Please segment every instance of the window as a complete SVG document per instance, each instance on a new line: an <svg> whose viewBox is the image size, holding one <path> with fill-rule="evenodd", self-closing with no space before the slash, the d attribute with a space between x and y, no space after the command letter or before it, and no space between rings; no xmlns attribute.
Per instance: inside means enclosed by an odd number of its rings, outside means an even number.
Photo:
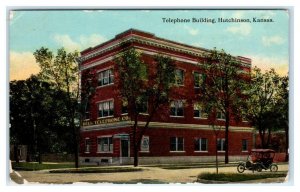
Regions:
<svg viewBox="0 0 300 192"><path fill-rule="evenodd" d="M208 151L208 139L204 138L195 138L195 151Z"/></svg>
<svg viewBox="0 0 300 192"><path fill-rule="evenodd" d="M98 117L104 117L113 116L114 114L114 104L112 100L110 101L101 102L97 105L99 106Z"/></svg>
<svg viewBox="0 0 300 192"><path fill-rule="evenodd" d="M183 85L184 83L184 71L180 69L176 69L175 72L175 80L174 84L177 85Z"/></svg>
<svg viewBox="0 0 300 192"><path fill-rule="evenodd" d="M183 137L171 137L170 140L170 151L184 151L184 141Z"/></svg>
<svg viewBox="0 0 300 192"><path fill-rule="evenodd" d="M207 118L208 114L207 116L207 113L204 112L203 109L202 105L199 103L194 103L194 118Z"/></svg>
<svg viewBox="0 0 300 192"><path fill-rule="evenodd" d="M248 141L245 139L243 139L242 142L242 151L248 151Z"/></svg>
<svg viewBox="0 0 300 192"><path fill-rule="evenodd" d="M128 101L124 99L122 100L122 104L121 113L123 114L127 114L128 112Z"/></svg>
<svg viewBox="0 0 300 192"><path fill-rule="evenodd" d="M90 138L86 138L85 141L85 152L88 153L90 152L91 140Z"/></svg>
<svg viewBox="0 0 300 192"><path fill-rule="evenodd" d="M149 136L143 136L141 142L141 147L140 151L143 152L149 152Z"/></svg>
<svg viewBox="0 0 300 192"><path fill-rule="evenodd" d="M195 88L199 88L203 82L203 78L202 74L201 74L198 72L194 72L194 86Z"/></svg>
<svg viewBox="0 0 300 192"><path fill-rule="evenodd" d="M220 139L221 138L217 139L217 150L220 151L225 151L225 139L224 138Z"/></svg>
<svg viewBox="0 0 300 192"><path fill-rule="evenodd" d="M141 113L148 113L148 98L143 98L141 102L139 103L137 107L138 107L138 112Z"/></svg>
<svg viewBox="0 0 300 192"><path fill-rule="evenodd" d="M113 70L111 69L107 69L109 70L105 70L98 73L98 86L102 86L110 84L113 84L114 79Z"/></svg>
<svg viewBox="0 0 300 192"><path fill-rule="evenodd" d="M85 121L86 120L90 119L90 103L88 102L86 106L84 117Z"/></svg>
<svg viewBox="0 0 300 192"><path fill-rule="evenodd" d="M225 120L225 114L223 112L219 111L217 111L216 116L217 119L220 120Z"/></svg>
<svg viewBox="0 0 300 192"><path fill-rule="evenodd" d="M183 102L182 100L177 100L175 101L171 101L170 106L171 112L170 110L170 115L173 116L182 116L184 115Z"/></svg>
<svg viewBox="0 0 300 192"><path fill-rule="evenodd" d="M99 137L97 143L98 141L98 152L113 152L113 150L112 137Z"/></svg>

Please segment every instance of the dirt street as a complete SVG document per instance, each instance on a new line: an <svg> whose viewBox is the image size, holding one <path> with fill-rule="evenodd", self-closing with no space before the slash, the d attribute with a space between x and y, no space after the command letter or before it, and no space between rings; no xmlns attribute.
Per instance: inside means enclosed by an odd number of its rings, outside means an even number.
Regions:
<svg viewBox="0 0 300 192"><path fill-rule="evenodd" d="M163 169L155 167L141 167L146 170L139 172L99 173L77 173L73 174L69 173L49 173L48 170L36 171L18 171L17 174L23 178L26 185L28 181L29 184L45 183L62 184L70 184L78 182L97 183L101 184L102 183L152 183L156 184L169 183L193 183L197 180L197 175L204 172L214 172L217 170L214 168L203 168L183 169L171 170ZM218 169L220 173L230 172L233 173L237 173L236 167L222 167ZM275 179L270 179L259 181L255 181L260 183L267 182L284 182L284 178L279 178ZM279 165L278 171L288 171L288 165ZM20 180L19 176L14 175L14 172L11 176L12 179L14 177ZM246 171L242 174L250 173L253 174L251 171ZM258 174L257 172L254 174Z"/></svg>

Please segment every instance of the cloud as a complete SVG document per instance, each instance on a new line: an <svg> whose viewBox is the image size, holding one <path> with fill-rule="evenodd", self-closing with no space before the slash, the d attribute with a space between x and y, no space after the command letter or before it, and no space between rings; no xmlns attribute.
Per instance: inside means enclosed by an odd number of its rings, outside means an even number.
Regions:
<svg viewBox="0 0 300 192"><path fill-rule="evenodd" d="M262 41L263 45L267 47L271 46L275 44L276 45L280 45L284 43L285 42L284 38L280 37L282 36L274 35L276 36L269 36L271 37L264 36L262 37Z"/></svg>
<svg viewBox="0 0 300 192"><path fill-rule="evenodd" d="M237 19L242 18L243 18L244 14L245 16L245 11L235 11L232 15L233 18L239 18Z"/></svg>
<svg viewBox="0 0 300 192"><path fill-rule="evenodd" d="M203 43L199 42L195 42L191 44L194 46L199 47L203 47L205 45Z"/></svg>
<svg viewBox="0 0 300 192"><path fill-rule="evenodd" d="M188 26L184 26L184 27L188 32L190 34L194 36L198 34L199 32L199 30Z"/></svg>
<svg viewBox="0 0 300 192"><path fill-rule="evenodd" d="M68 35L66 35L56 34L54 37L54 41L59 45L64 47L66 50L71 51L78 50L78 51L91 47L95 46L107 40L106 38L98 34L92 34L88 36L84 35L79 36L79 38L73 39Z"/></svg>
<svg viewBox="0 0 300 192"><path fill-rule="evenodd" d="M92 13L99 12L99 13L104 11L102 10L96 10L90 9L92 10L83 10L84 13Z"/></svg>
<svg viewBox="0 0 300 192"><path fill-rule="evenodd" d="M280 57L268 57L260 55L254 55L250 56L247 56L247 57L252 59L252 67L256 66L260 68L263 72L270 69L270 68L274 68L276 72L280 75L287 75L289 68L289 63L288 58Z"/></svg>
<svg viewBox="0 0 300 192"><path fill-rule="evenodd" d="M65 47L68 51L73 50L71 51L76 50L80 50L80 44L72 40L69 35L56 35L55 34L54 39L58 45L59 44L61 46Z"/></svg>
<svg viewBox="0 0 300 192"><path fill-rule="evenodd" d="M237 35L239 34L245 36L249 35L251 33L252 29L251 25L246 23L240 23L242 24L238 24L234 26L227 27L226 30L227 31Z"/></svg>
<svg viewBox="0 0 300 192"><path fill-rule="evenodd" d="M93 46L95 46L106 41L107 39L104 37L98 34L92 34L89 36L81 35L79 38L80 45L85 49L86 48Z"/></svg>
<svg viewBox="0 0 300 192"><path fill-rule="evenodd" d="M32 75L32 74L36 74L39 73L40 69L37 63L36 62L32 52L18 52L12 51L11 50L9 59L10 63L10 80L22 80L26 79Z"/></svg>
<svg viewBox="0 0 300 192"><path fill-rule="evenodd" d="M270 10L271 11L267 11L259 12L262 14L261 17L262 18L266 19L270 19L274 17L275 17L276 13L275 12Z"/></svg>

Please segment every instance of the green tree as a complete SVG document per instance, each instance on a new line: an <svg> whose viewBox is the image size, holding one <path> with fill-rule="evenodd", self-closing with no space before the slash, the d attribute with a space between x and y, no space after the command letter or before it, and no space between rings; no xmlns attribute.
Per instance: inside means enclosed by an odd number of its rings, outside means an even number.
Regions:
<svg viewBox="0 0 300 192"><path fill-rule="evenodd" d="M28 156L27 161L31 160L31 156L34 155L37 161L42 162L41 155L45 152L58 152L66 149L67 148L55 149L52 146L59 146L66 142L65 138L61 138L60 129L65 130L65 124L62 120L65 115L65 108L60 105L61 98L59 96L64 94L52 89L49 83L41 81L37 76L32 76L26 80L16 81L10 81L10 122L11 126L10 131L10 140L16 147L20 144L28 146Z"/></svg>
<svg viewBox="0 0 300 192"><path fill-rule="evenodd" d="M71 139L73 142L73 151L75 158L75 167L78 168L79 166L78 156L79 154L79 120L78 111L79 89L78 66L76 62L76 59L79 55L77 51L69 53L63 48L58 49L56 55L51 51L47 48L42 47L34 52L35 58L41 69L40 74L40 78L47 82L52 83L54 88L55 89L65 93L64 98L64 105L67 110L66 120L72 134Z"/></svg>
<svg viewBox="0 0 300 192"><path fill-rule="evenodd" d="M116 57L115 60L117 67L118 75L119 79L118 84L121 96L128 104L128 109L129 115L134 122L131 133L132 133L132 140L134 155L134 166L138 166L138 158L142 137L148 128L151 121L156 112L161 109L164 104L168 103L169 99L169 95L175 76L175 63L168 57L160 55L156 55L154 58L155 62L151 67L146 65L141 58L141 54L131 47L130 49L126 50ZM141 113L145 112L145 106L148 102L148 107L147 111L149 115L146 116L145 125L143 126L137 126L140 119Z"/></svg>
<svg viewBox="0 0 300 192"><path fill-rule="evenodd" d="M275 103L276 108L275 110L277 111L279 118L277 118L277 121L279 125L279 127L284 129L285 133L285 141L286 143L285 148L286 154L285 161L289 161L289 116L289 80L288 76L282 76L284 77L280 77L280 83L278 87L278 92L276 100L276 105Z"/></svg>
<svg viewBox="0 0 300 192"><path fill-rule="evenodd" d="M241 92L246 82L247 75L243 74L241 66L239 60L227 53L223 50L219 51L215 49L204 55L204 62L199 64L203 70L203 78L199 96L200 99L211 112L225 116L225 124L223 125L225 128L225 163L229 163L228 153L230 145L228 145L229 137L229 124L232 119L237 120L239 119L237 115L235 115L240 113L243 102L243 98Z"/></svg>
<svg viewBox="0 0 300 192"><path fill-rule="evenodd" d="M271 129L275 127L275 123L277 118L277 107L278 97L280 92L279 85L281 84L279 75L272 69L262 74L261 69L254 67L252 71L251 78L251 83L246 88L246 93L247 95L246 99L247 103L246 104L247 113L245 113L245 118L251 122L254 127L258 130L261 142L261 148L268 148L270 140L271 134Z"/></svg>

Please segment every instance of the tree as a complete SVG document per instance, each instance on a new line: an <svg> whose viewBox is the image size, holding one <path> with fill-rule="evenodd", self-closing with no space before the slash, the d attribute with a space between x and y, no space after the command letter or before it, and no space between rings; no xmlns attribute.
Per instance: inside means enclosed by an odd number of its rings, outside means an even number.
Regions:
<svg viewBox="0 0 300 192"><path fill-rule="evenodd" d="M219 168L218 151L218 138L220 131L221 133L222 127L223 126L218 125L218 123L215 116L214 117L212 113L211 113L209 117L209 123L213 130L215 138L215 155L216 171L217 175L219 172Z"/></svg>
<svg viewBox="0 0 300 192"><path fill-rule="evenodd" d="M75 167L78 168L79 164L78 158L79 152L78 144L79 146L79 124L78 109L79 89L78 66L76 62L76 59L79 55L77 51L68 54L64 48L58 49L56 55L51 51L47 48L42 47L34 52L35 58L41 69L40 74L40 78L47 82L53 83L53 87L58 90L66 93L64 96L64 104L68 112L66 118L67 122L72 134L73 147L73 151L75 158Z"/></svg>
<svg viewBox="0 0 300 192"><path fill-rule="evenodd" d="M289 80L288 76L282 76L284 77L280 77L280 83L278 87L278 92L275 105L276 107L276 109L275 109L278 113L279 117L277 122L279 123L279 127L283 127L284 128L286 141L285 150L286 154L285 161L289 161L289 112L288 114L289 110Z"/></svg>
<svg viewBox="0 0 300 192"><path fill-rule="evenodd" d="M65 115L65 108L61 104L61 99L59 96L64 94L52 89L49 83L41 81L37 76L32 76L26 80L14 81L10 81L10 121L11 125L10 132L10 140L16 149L19 144L27 145L28 149L27 156L28 154L27 160L31 161L31 155L35 156L37 161L42 162L41 155L45 152L59 152L68 148L67 139L63 138L59 131L61 130L65 130L65 125L63 118ZM59 149L54 146L66 146Z"/></svg>
<svg viewBox="0 0 300 192"><path fill-rule="evenodd" d="M89 111L88 107L89 107L93 99L97 93L96 91L97 83L97 73L95 70L91 69L87 69L81 72L81 91L80 89L81 95L81 103L80 107L81 117L81 121L83 121L85 119L89 119Z"/></svg>
<svg viewBox="0 0 300 192"><path fill-rule="evenodd" d="M288 83L287 81L281 81L286 78L280 78L273 68L263 74L259 68L255 67L252 71L251 78L251 84L246 88L247 92L247 108L248 110L245 116L259 132L261 143L261 148L268 148L270 143L271 130L277 127L277 130L282 124L278 121L281 116L280 121L288 122L288 95L287 89ZM285 127L288 127L288 123L286 125Z"/></svg>
<svg viewBox="0 0 300 192"><path fill-rule="evenodd" d="M170 90L175 77L175 66L173 61L168 57L160 55L156 55L154 58L155 64L151 67L146 65L143 61L140 54L134 48L130 48L123 51L120 55L115 58L119 78L117 84L119 87L121 98L128 103L128 110L130 117L134 122L131 133L132 133L132 140L134 155L134 166L138 166L138 158L142 137L148 128L151 121L156 112L165 104L168 103ZM140 117L145 111L148 102L147 116L143 127L138 127L138 122L141 121Z"/></svg>
<svg viewBox="0 0 300 192"><path fill-rule="evenodd" d="M24 80L20 81L11 81L10 84L9 100L10 112L10 133L9 131L10 137L10 144L14 146L14 158L18 164L19 160L17 152L18 146L18 145L23 144L29 144L28 136L32 136L29 134L27 135L30 125L29 120L30 116L27 112L29 111L28 105L25 101L28 99L25 96L26 87L25 86L25 81Z"/></svg>
<svg viewBox="0 0 300 192"><path fill-rule="evenodd" d="M219 51L215 49L204 55L204 63L198 64L203 67L203 76L202 85L200 91L199 97L203 103L205 103L206 107L212 110L212 112L225 116L225 124L222 126L225 126L225 163L229 163L228 153L230 145L228 145L229 137L229 124L232 119L238 120L238 117L234 114L239 114L242 106L243 102L241 91L245 85L247 75L241 73L242 69L239 60L227 53L223 50Z"/></svg>

